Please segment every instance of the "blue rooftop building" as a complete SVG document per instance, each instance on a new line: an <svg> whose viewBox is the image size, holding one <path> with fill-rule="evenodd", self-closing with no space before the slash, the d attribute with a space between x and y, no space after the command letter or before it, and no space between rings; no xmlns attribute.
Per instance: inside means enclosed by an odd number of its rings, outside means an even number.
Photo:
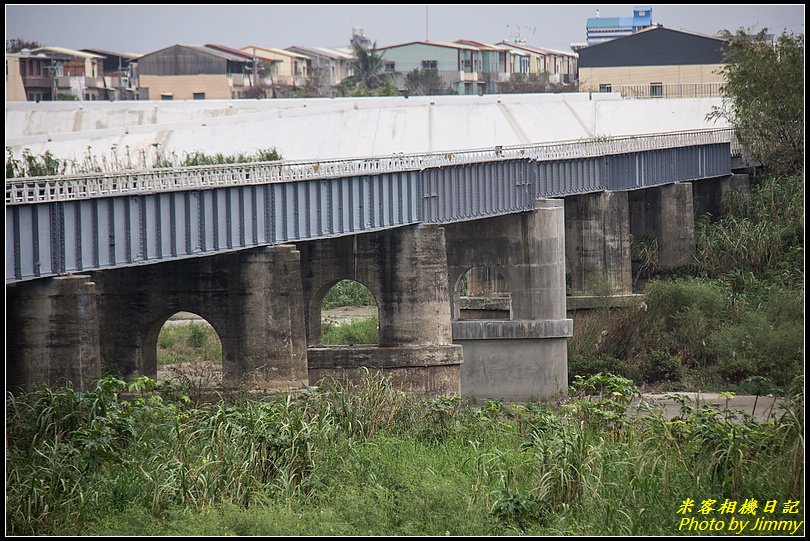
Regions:
<svg viewBox="0 0 810 541"><path fill-rule="evenodd" d="M613 39L630 35L640 30L653 26L651 11L651 6L636 6L633 11L633 17L614 17L600 18L597 10L597 17L587 19L586 29L588 46L599 44Z"/></svg>

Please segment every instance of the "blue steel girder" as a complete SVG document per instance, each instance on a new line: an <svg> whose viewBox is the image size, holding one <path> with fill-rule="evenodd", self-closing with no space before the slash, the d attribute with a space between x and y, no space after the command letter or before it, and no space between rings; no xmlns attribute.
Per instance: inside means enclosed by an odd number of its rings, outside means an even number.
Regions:
<svg viewBox="0 0 810 541"><path fill-rule="evenodd" d="M6 283L37 278L209 255L261 246L368 232L419 223L445 223L477 219L531 210L536 199L607 190L628 190L731 174L731 150L728 142L702 144L601 155L583 155L570 158L526 157L526 153L496 150L492 160L399 171L389 171L328 178L297 178L285 181L257 182L254 174L242 175L251 182L160 190L147 190L28 202L26 198L42 189L34 182L18 201L9 202L9 185L7 181L6 230Z"/></svg>

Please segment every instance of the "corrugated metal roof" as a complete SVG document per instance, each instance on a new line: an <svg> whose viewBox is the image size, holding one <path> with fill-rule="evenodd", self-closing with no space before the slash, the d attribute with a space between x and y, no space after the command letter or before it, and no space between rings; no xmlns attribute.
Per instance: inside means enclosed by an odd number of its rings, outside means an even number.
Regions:
<svg viewBox="0 0 810 541"><path fill-rule="evenodd" d="M224 52L241 58L247 61L253 60L251 56L242 51L222 45L218 44L207 44L204 46L210 48Z"/></svg>
<svg viewBox="0 0 810 541"><path fill-rule="evenodd" d="M704 36L686 32L657 27L644 30L625 37L618 38L582 49L579 53L579 68L590 68L626 66L645 66L710 65L723 63L723 47L727 41L720 38Z"/></svg>
<svg viewBox="0 0 810 541"><path fill-rule="evenodd" d="M231 53L207 46L185 45L185 47L218 57L228 61L237 62L248 62L249 58L244 55L236 55Z"/></svg>
<svg viewBox="0 0 810 541"><path fill-rule="evenodd" d="M84 52L88 52L94 54L100 54L104 56L116 56L128 59L133 60L140 57L142 55L132 53L108 51L100 49L92 48L85 48L80 51Z"/></svg>
<svg viewBox="0 0 810 541"><path fill-rule="evenodd" d="M84 58L89 58L104 59L103 55L94 54L62 47L50 46L40 47L32 50L32 52L50 52L63 55Z"/></svg>

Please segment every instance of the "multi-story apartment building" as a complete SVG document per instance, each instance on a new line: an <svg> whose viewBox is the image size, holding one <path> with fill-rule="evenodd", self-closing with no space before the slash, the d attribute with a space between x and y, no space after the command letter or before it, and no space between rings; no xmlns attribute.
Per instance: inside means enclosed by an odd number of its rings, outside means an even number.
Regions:
<svg viewBox="0 0 810 541"><path fill-rule="evenodd" d="M31 101L52 100L56 93L54 76L61 61L49 57L43 53L32 54L30 50L25 49L18 53L5 53L6 101Z"/></svg>
<svg viewBox="0 0 810 541"><path fill-rule="evenodd" d="M442 79L459 94L480 94L484 92L486 83L482 76L483 64L483 53L479 47L460 43L448 43L432 41L417 41L408 43L377 48L376 51L382 54L386 72L392 76L394 85L400 88L404 86L405 75L414 70L436 70Z"/></svg>
<svg viewBox="0 0 810 541"><path fill-rule="evenodd" d="M227 99L240 98L251 86L251 62L249 56L235 50L220 46L194 46L178 44L146 54L139 58L137 68L140 87L138 93L139 99L163 100L196 99Z"/></svg>
<svg viewBox="0 0 810 541"><path fill-rule="evenodd" d="M108 99L107 88L102 73L102 62L105 56L61 47L47 46L30 50L34 54L42 53L56 61L52 64L55 80L53 94L58 100L60 96L71 96L75 99L82 100L103 100Z"/></svg>
<svg viewBox="0 0 810 541"><path fill-rule="evenodd" d="M334 49L315 47L291 46L285 50L310 58L309 67L310 78L324 95L328 94L332 87L338 85L346 78L352 76L352 69L351 64L354 58L351 54Z"/></svg>
<svg viewBox="0 0 810 541"><path fill-rule="evenodd" d="M80 51L103 56L101 63L102 74L109 99L137 99L138 82L136 66L139 55L129 53L115 52L99 49L85 48Z"/></svg>
<svg viewBox="0 0 810 541"><path fill-rule="evenodd" d="M500 84L509 81L513 74L529 74L530 57L528 53L505 45L494 45L468 40L457 40L456 43L477 47L480 51L482 59L480 77L483 82L486 93L497 93Z"/></svg>
<svg viewBox="0 0 810 541"><path fill-rule="evenodd" d="M253 45L249 45L241 48L242 52L260 61L268 63L270 67L270 75L266 78L265 83L271 86L278 85L292 87L299 87L305 85L311 72L312 59L308 56L288 50L264 47Z"/></svg>
<svg viewBox="0 0 810 541"><path fill-rule="evenodd" d="M618 38L627 36L644 29L648 28L653 25L652 18L652 8L649 6L636 6L633 11L633 17L599 17L598 12L596 17L587 19L586 27L587 41L588 46L599 44Z"/></svg>
<svg viewBox="0 0 810 541"><path fill-rule="evenodd" d="M528 56L528 73L541 75L547 74L551 83L560 84L575 84L577 80L578 66L578 53L554 50L521 43L503 41L498 44L512 49L525 52Z"/></svg>

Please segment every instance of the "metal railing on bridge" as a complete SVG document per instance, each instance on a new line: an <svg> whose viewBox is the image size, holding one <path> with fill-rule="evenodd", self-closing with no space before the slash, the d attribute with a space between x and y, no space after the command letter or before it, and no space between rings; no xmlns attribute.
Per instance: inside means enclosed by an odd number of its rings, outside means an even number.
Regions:
<svg viewBox="0 0 810 541"><path fill-rule="evenodd" d="M14 179L6 181L6 283L66 274L209 255L255 247L362 233L420 223L444 223L478 219L531 210L537 197L557 197L603 190L628 190L731 174L731 155L741 152L731 130L723 129L596 139L462 151L309 162L275 162L130 171L73 176Z"/></svg>
<svg viewBox="0 0 810 541"><path fill-rule="evenodd" d="M250 185L383 174L476 163L524 159L540 161L577 159L721 143L731 143L732 155L739 155L740 149L731 129L710 129L628 136L605 137L550 143L498 147L472 150L393 155L380 157L308 161L286 161L103 172L79 175L7 179L6 184L6 205L40 203L140 193L149 193Z"/></svg>

